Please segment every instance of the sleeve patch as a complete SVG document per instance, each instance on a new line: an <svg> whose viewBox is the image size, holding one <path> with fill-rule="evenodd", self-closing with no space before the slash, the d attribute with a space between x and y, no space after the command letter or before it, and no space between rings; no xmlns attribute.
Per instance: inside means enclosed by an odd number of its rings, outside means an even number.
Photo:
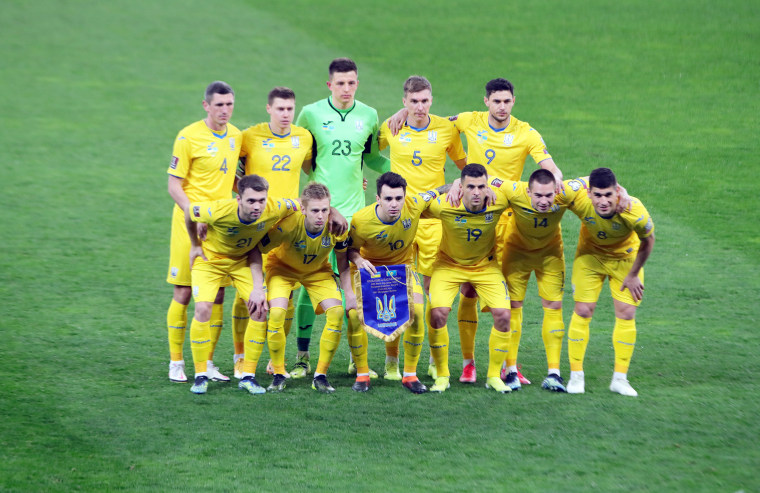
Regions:
<svg viewBox="0 0 760 493"><path fill-rule="evenodd" d="M176 156L172 156L170 164L170 169L176 170L179 162L179 158Z"/></svg>
<svg viewBox="0 0 760 493"><path fill-rule="evenodd" d="M200 218L200 207L198 206L193 206L193 216L197 218Z"/></svg>
<svg viewBox="0 0 760 493"><path fill-rule="evenodd" d="M497 178L493 178L491 182L491 185L495 187L502 187L500 186L504 183L503 180Z"/></svg>
<svg viewBox="0 0 760 493"><path fill-rule="evenodd" d="M449 121L453 121L452 122L457 120L458 119L458 115L453 115L448 118Z"/></svg>

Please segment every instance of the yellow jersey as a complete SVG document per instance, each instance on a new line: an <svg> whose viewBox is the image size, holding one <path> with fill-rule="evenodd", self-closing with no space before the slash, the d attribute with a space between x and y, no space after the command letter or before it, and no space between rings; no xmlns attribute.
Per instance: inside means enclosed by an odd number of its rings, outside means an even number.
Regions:
<svg viewBox="0 0 760 493"><path fill-rule="evenodd" d="M488 119L488 111L482 112L467 112L459 114L450 118L459 132L464 133L468 143L467 157L468 163L477 163L485 166L489 175L499 176L510 180L517 181L521 179L526 158L530 154L537 164L551 157L540 134L527 123L519 120L512 115L506 128L498 130L490 126Z"/></svg>
<svg viewBox="0 0 760 493"><path fill-rule="evenodd" d="M430 205L437 195L435 191L414 195L406 195L404 204L399 217L394 222L388 223L382 221L377 215L377 203L368 206L355 213L351 221L349 244L351 248L358 250L361 256L376 265L388 265L409 264L413 263L414 241L420 216Z"/></svg>
<svg viewBox="0 0 760 493"><path fill-rule="evenodd" d="M234 125L227 123L225 133L213 132L202 119L186 127L180 131L174 143L172 158L167 173L184 180L182 186L190 202L217 200L230 198L231 196L240 149L241 133Z"/></svg>
<svg viewBox="0 0 760 493"><path fill-rule="evenodd" d="M654 231L654 225L651 217L642 203L634 197L630 197L631 205L628 211L605 218L596 213L591 200L586 193L579 193L570 208L581 220L581 226L576 255L587 254L600 255L615 259L626 259L636 257L641 239L651 236Z"/></svg>
<svg viewBox="0 0 760 493"><path fill-rule="evenodd" d="M505 238L507 244L525 251L534 251L562 244L561 227L560 222L565 212L575 199L578 194L586 195L586 186L582 179L564 180L564 190L555 196L553 205L548 212L542 213L532 208L531 199L528 193L528 182L494 179L490 183L498 193L506 197L513 212L513 220L509 224Z"/></svg>
<svg viewBox="0 0 760 493"><path fill-rule="evenodd" d="M439 187L445 184L444 168L447 152L453 161L457 161L466 157L460 138L453 124L448 119L434 115L429 115L429 124L422 128L411 127L406 123L395 137L391 135L387 120L382 124L378 137L379 150L390 147L391 171L403 176L407 182L407 193L414 194L425 192Z"/></svg>
<svg viewBox="0 0 760 493"><path fill-rule="evenodd" d="M259 247L263 253L269 253L267 261L270 266L274 262L291 269L295 275L304 275L324 269L331 269L329 262L329 255L333 250L344 251L347 247L348 231L339 237L330 232L327 223L320 232L315 234L309 233L305 226L305 215L297 214L283 220L262 239Z"/></svg>
<svg viewBox="0 0 760 493"><path fill-rule="evenodd" d="M508 206L506 197L502 194L497 194L496 203L476 212L467 210L463 202L457 207L453 207L445 200L445 196L432 201L428 210L423 213L423 217L434 217L441 220L442 228L442 239L438 255L438 260L462 266L481 267L494 260L495 240L495 229L501 215Z"/></svg>
<svg viewBox="0 0 760 493"><path fill-rule="evenodd" d="M288 199L274 199L268 197L265 209L257 220L250 223L246 223L240 220L238 213L238 204L237 199L227 199L215 201L199 202L190 202L191 221L208 224L207 238L202 244L204 249L216 254L232 258L242 258L265 237L268 231L282 219L299 210L298 202Z"/></svg>
<svg viewBox="0 0 760 493"><path fill-rule="evenodd" d="M279 135L272 132L267 121L250 127L243 132L240 157L245 159L244 175L255 174L266 179L269 184L269 194L274 197L297 197L299 193L299 180L303 162L312 158L312 151L313 139L310 133L304 128L292 125L288 134L284 135Z"/></svg>

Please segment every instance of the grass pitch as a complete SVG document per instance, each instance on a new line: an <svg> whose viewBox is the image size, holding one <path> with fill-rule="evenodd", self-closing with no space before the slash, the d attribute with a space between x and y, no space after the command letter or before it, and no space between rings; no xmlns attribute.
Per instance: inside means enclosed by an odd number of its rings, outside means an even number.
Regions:
<svg viewBox="0 0 760 493"><path fill-rule="evenodd" d="M760 7L751 2L592 2L383 4L295 1L274 8L252 1L212 5L200 2L24 2L5 1L0 23L3 92L2 131L3 252L0 267L3 396L0 400L0 489L7 491L214 490L519 490L755 491L760 489L758 439L757 291L760 286L757 155ZM299 106L326 96L326 65L336 56L352 56L360 68L359 99L377 108L382 119L400 107L402 83L409 74L427 75L434 87L433 113L444 115L481 108L484 82L501 75L516 83L515 116L536 126L566 177L585 175L594 167L608 165L654 215L658 241L646 269L647 292L637 318L639 334L630 377L640 396L632 400L610 394L612 305L604 291L594 319L586 367L586 396L553 395L537 388L545 371L538 301L533 283L526 299L520 361L534 384L514 395L497 396L482 389L489 317L482 317L477 350L481 377L478 386L453 385L444 395L411 396L397 384L376 383L368 395L354 395L344 371L348 356L344 343L332 366L337 395L315 395L306 381L291 382L283 395L248 396L231 385L212 384L210 393L200 398L168 382L165 314L172 291L165 281L171 204L165 180L172 140L181 127L204 116L200 104L204 85L217 78L230 82L238 94L233 122L241 128L266 119L265 98L271 86L288 85L296 91ZM229 322L217 350L217 364L231 372ZM570 266L579 222L568 213L564 230ZM458 376L458 339L452 322L451 374ZM371 366L382 369L382 349L371 346ZM573 300L567 293L564 319L568 323Z"/></svg>

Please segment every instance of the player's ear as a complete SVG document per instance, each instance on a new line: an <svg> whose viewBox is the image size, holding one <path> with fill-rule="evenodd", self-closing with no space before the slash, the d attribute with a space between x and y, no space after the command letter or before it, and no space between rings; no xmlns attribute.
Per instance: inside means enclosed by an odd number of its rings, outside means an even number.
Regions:
<svg viewBox="0 0 760 493"><path fill-rule="evenodd" d="M488 98L486 95L484 98L484 103L487 107L488 103Z"/></svg>

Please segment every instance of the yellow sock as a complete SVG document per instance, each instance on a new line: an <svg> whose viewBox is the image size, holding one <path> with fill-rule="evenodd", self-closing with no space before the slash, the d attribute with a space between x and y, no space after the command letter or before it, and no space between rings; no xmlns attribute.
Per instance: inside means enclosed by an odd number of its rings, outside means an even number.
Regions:
<svg viewBox="0 0 760 493"><path fill-rule="evenodd" d="M284 358L286 342L286 336L284 331L284 327L286 316L286 309L275 307L269 309L269 319L267 329L267 342L270 356L275 374L285 374L285 362Z"/></svg>
<svg viewBox="0 0 760 493"><path fill-rule="evenodd" d="M294 303L291 297L288 302L288 306L286 312L284 324L284 334L286 338L289 335L292 325L294 319L295 309Z"/></svg>
<svg viewBox="0 0 760 493"><path fill-rule="evenodd" d="M193 317L190 332L190 340L195 369L195 373L205 373L207 369L207 365L208 357L211 345L210 327L210 322L199 322Z"/></svg>
<svg viewBox="0 0 760 493"><path fill-rule="evenodd" d="M517 358L520 342L523 316L522 313L522 307L512 308L511 311L508 352L506 360L507 366L513 366L517 364Z"/></svg>
<svg viewBox="0 0 760 493"><path fill-rule="evenodd" d="M322 333L319 346L320 354L317 366L316 373L326 374L332 360L340 342L344 311L343 307L339 305L330 308L325 312L326 320Z"/></svg>
<svg viewBox="0 0 760 493"><path fill-rule="evenodd" d="M245 345L245 335L250 317L246 303L240 298L236 296L233 304L232 313L232 334L235 354L243 354Z"/></svg>
<svg viewBox="0 0 760 493"><path fill-rule="evenodd" d="M209 354L209 360L213 360L213 355L221 333L223 324L223 304L213 304L211 313L210 322L211 348Z"/></svg>
<svg viewBox="0 0 760 493"><path fill-rule="evenodd" d="M348 316L348 339L350 351L357 369L358 374L368 373L369 369L367 355L367 335L360 325L357 310L350 310Z"/></svg>
<svg viewBox="0 0 760 493"><path fill-rule="evenodd" d="M571 371L583 371L583 363L588 342L590 330L589 329L591 319L582 317L573 312L568 331L568 354L570 362L570 367Z"/></svg>
<svg viewBox="0 0 760 493"><path fill-rule="evenodd" d="M425 327L424 322L424 314L423 305L414 303L414 321L411 326L407 329L403 336L404 344L404 374L412 373L416 374L417 367L424 338Z"/></svg>
<svg viewBox="0 0 760 493"><path fill-rule="evenodd" d="M542 328L542 337L545 347L547 362L547 366L549 370L560 368L560 361L563 338L565 333L565 329L562 317L562 309L557 309L543 308L544 314Z"/></svg>
<svg viewBox="0 0 760 493"><path fill-rule="evenodd" d="M499 378L501 368L509 353L509 346L511 337L509 332L501 332L492 327L489 339L489 361L488 365L487 378L495 377Z"/></svg>
<svg viewBox="0 0 760 493"><path fill-rule="evenodd" d="M458 311L457 315L461 349L463 359L474 359L474 351L475 339L478 323L477 298L469 298L460 294Z"/></svg>
<svg viewBox="0 0 760 493"><path fill-rule="evenodd" d="M267 322L261 322L249 320L245 336L245 340L243 373L248 373L255 374L259 359L262 353L266 338Z"/></svg>
<svg viewBox="0 0 760 493"><path fill-rule="evenodd" d="M168 339L170 352L170 360L177 361L183 360L183 349L187 323L187 305L183 305L172 299L167 314Z"/></svg>
<svg viewBox="0 0 760 493"><path fill-rule="evenodd" d="M438 377L445 377L450 376L448 365L448 352L449 338L448 329L446 325L438 329L433 328L429 321L431 320L431 307L429 303L426 312L426 318L431 355L435 363Z"/></svg>
<svg viewBox="0 0 760 493"><path fill-rule="evenodd" d="M386 356L398 358L400 353L399 348L401 338L400 337L390 342L386 342L385 345Z"/></svg>
<svg viewBox="0 0 760 493"><path fill-rule="evenodd" d="M614 372L627 373L632 355L634 351L637 332L636 327L635 320L625 320L616 318L612 336L615 359Z"/></svg>

